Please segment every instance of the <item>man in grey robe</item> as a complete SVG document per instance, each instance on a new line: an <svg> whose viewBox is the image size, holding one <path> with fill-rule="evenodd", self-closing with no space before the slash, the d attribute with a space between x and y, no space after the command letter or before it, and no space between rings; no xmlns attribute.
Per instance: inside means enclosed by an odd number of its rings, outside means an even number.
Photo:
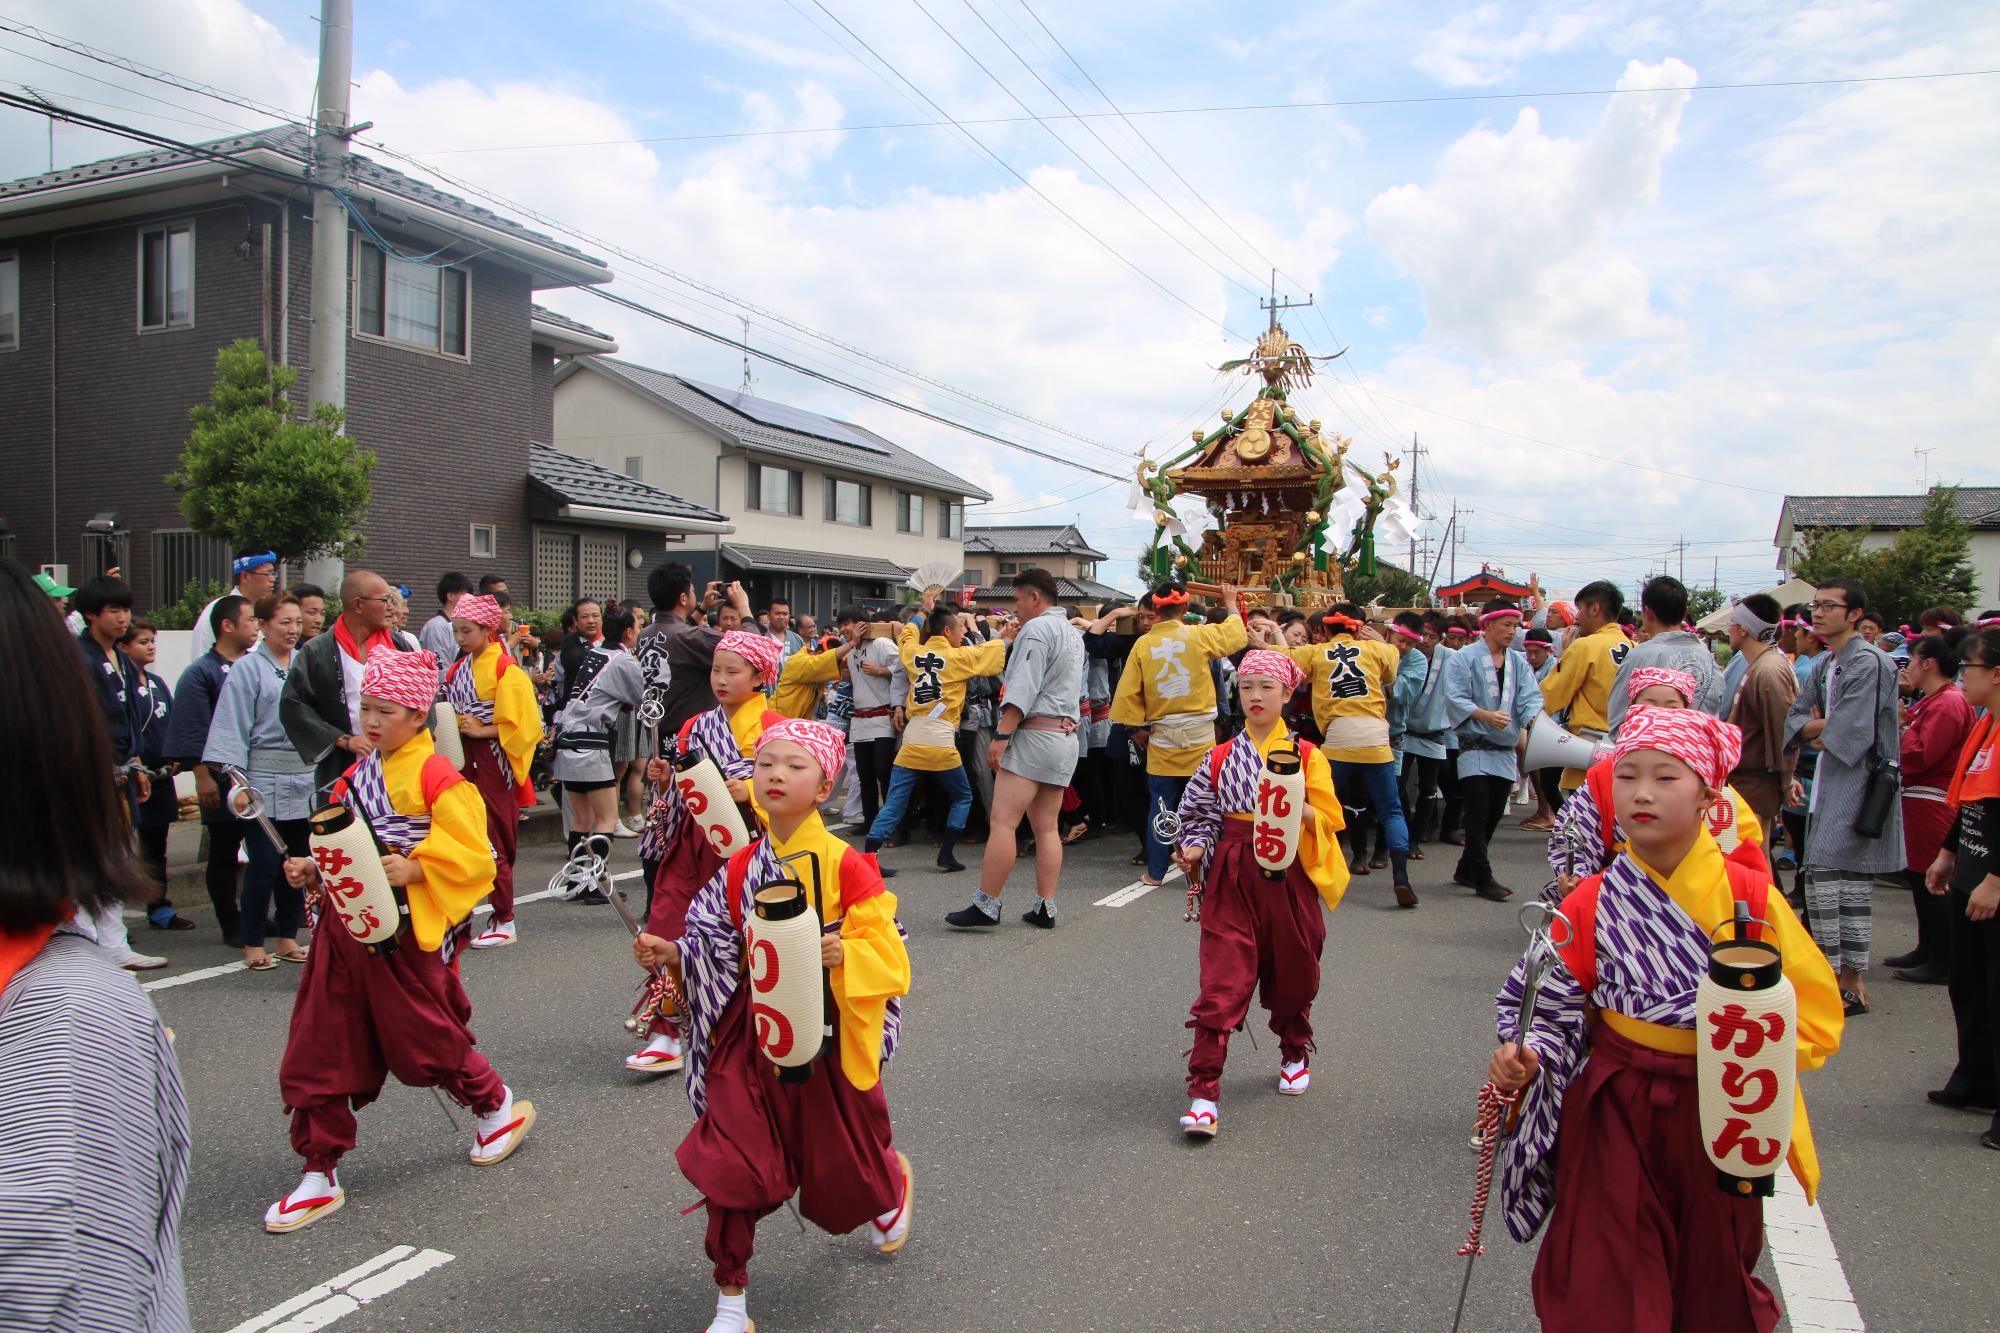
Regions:
<svg viewBox="0 0 2000 1333"><path fill-rule="evenodd" d="M1608 725L1615 734L1628 705L1627 691L1632 672L1641 667L1664 667L1693 674L1698 685L1693 707L1718 717L1726 717L1727 711L1723 681L1711 647L1697 635L1684 629L1688 607L1688 591L1679 580L1663 575L1645 583L1641 599L1641 642L1632 648L1621 663L1609 698Z"/></svg>
<svg viewBox="0 0 2000 1333"><path fill-rule="evenodd" d="M1012 641L1003 678L1004 708L985 760L996 774L980 885L970 905L946 916L948 924L961 927L991 926L999 921L1001 893L1018 857L1016 830L1025 813L1033 831L1038 902L1022 919L1037 927L1052 928L1056 922L1054 898L1062 867L1063 848L1057 824L1061 801L1076 768L1085 649L1082 638L1058 605L1059 590L1051 574L1032 567L1012 578L1020 627Z"/></svg>
<svg viewBox="0 0 2000 1333"><path fill-rule="evenodd" d="M1854 830L1871 771L1880 757L1894 764L1899 757L1898 670L1886 653L1862 640L1856 629L1866 603L1863 588L1852 580L1834 579L1821 586L1810 606L1815 632L1828 644L1787 714L1785 738L1787 749L1811 749L1819 754L1802 856L1808 924L1817 943L1838 968L1840 986L1849 1015L1867 1012L1865 983L1872 933L1871 905L1873 878L1903 870L1906 859L1899 800L1889 802L1887 821L1878 836L1867 837Z"/></svg>

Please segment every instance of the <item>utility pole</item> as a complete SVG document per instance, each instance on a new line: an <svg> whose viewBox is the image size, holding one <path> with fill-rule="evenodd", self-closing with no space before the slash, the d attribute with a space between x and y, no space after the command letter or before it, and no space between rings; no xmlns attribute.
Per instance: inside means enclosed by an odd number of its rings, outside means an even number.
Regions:
<svg viewBox="0 0 2000 1333"><path fill-rule="evenodd" d="M752 376L751 359L749 350L750 320L746 313L742 318L744 348L742 374L742 392L747 395L752 387Z"/></svg>
<svg viewBox="0 0 2000 1333"><path fill-rule="evenodd" d="M1420 444L1417 434L1413 431L1412 444L1409 451L1410 463L1410 506L1413 513L1421 520L1422 517L1419 501L1419 466L1421 457L1429 451ZM1416 537L1413 535L1410 545L1411 573L1415 572L1418 557Z"/></svg>
<svg viewBox="0 0 2000 1333"><path fill-rule="evenodd" d="M1315 299L1311 293L1305 302L1294 302L1289 299L1289 293L1281 303L1275 288L1276 272L1275 267L1272 271L1271 286L1271 298L1267 301L1260 299L1259 308L1269 312L1268 330L1274 331L1278 328L1278 311L1293 308L1303 308L1311 306Z"/></svg>
<svg viewBox="0 0 2000 1333"><path fill-rule="evenodd" d="M1921 448L1913 447L1913 452L1916 456L1920 465L1920 489L1927 493L1929 488L1928 481L1928 455L1936 451L1936 446L1929 448Z"/></svg>
<svg viewBox="0 0 2000 1333"><path fill-rule="evenodd" d="M1685 557L1687 544L1683 536L1677 541L1678 563L1678 579L1685 587Z"/></svg>
<svg viewBox="0 0 2000 1333"><path fill-rule="evenodd" d="M309 407L323 404L345 408L348 320L348 223L345 205L336 193L347 185L353 27L352 0L321 0L320 48L311 175L315 187L312 244Z"/></svg>

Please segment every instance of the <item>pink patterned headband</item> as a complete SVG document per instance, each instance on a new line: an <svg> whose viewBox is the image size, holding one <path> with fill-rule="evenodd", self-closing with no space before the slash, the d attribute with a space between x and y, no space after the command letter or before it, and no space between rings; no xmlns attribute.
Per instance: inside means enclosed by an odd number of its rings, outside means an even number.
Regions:
<svg viewBox="0 0 2000 1333"><path fill-rule="evenodd" d="M1510 607L1497 609L1483 614L1478 620L1482 628L1488 623L1501 618L1508 617L1523 618L1523 614L1519 609Z"/></svg>

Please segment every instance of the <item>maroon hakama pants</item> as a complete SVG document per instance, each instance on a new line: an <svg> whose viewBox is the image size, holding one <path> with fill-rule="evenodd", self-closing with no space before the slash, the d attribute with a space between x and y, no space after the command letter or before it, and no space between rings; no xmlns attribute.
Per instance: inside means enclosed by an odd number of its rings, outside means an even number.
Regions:
<svg viewBox="0 0 2000 1333"><path fill-rule="evenodd" d="M1532 1277L1535 1309L1548 1333L1617 1329L1640 1333L1769 1333L1782 1314L1774 1294L1753 1274L1762 1245L1762 1200L1726 1194L1702 1148L1694 1056L1663 1053L1630 1041L1600 1022L1593 1025L1591 1055L1564 1094L1558 1137L1554 1202Z"/></svg>
<svg viewBox="0 0 2000 1333"><path fill-rule="evenodd" d="M697 824L685 817L679 831L668 845L652 881L651 898L645 927L646 932L664 940L678 940L685 932L685 918L695 896L724 864L713 851ZM675 1021L655 1017L648 1029L648 1035L678 1034L680 1027Z"/></svg>
<svg viewBox="0 0 2000 1333"><path fill-rule="evenodd" d="M1314 1047L1309 1009L1320 984L1320 956L1326 933L1321 899L1310 878L1294 863L1280 880L1265 880L1253 852L1248 821L1223 818L1221 836L1207 858L1200 921L1200 990L1187 1025L1195 1030L1189 1058L1188 1093L1193 1098L1217 1099L1229 1034L1245 1022L1253 989L1269 1015L1269 1029L1279 1037L1283 1061L1303 1060Z"/></svg>
<svg viewBox="0 0 2000 1333"><path fill-rule="evenodd" d="M492 909L492 925L514 920L514 869L517 852L520 800L496 745L492 741L467 738L463 741L468 760L463 773L476 788L486 804L488 834L494 850L495 880L489 899Z"/></svg>
<svg viewBox="0 0 2000 1333"><path fill-rule="evenodd" d="M498 1110L505 1100L504 1082L474 1045L470 1003L455 973L434 952L421 950L406 929L392 955L372 955L329 913L323 916L300 981L280 1072L281 1096L292 1114L291 1141L310 1171L331 1172L357 1139L354 1111L376 1099L389 1073L409 1087L439 1087L481 1115Z"/></svg>
<svg viewBox="0 0 2000 1333"><path fill-rule="evenodd" d="M803 1083L780 1082L775 1068L758 1053L750 1028L747 987L739 987L720 1019L706 1071L707 1108L675 1151L682 1172L704 1197L708 1215L705 1245L718 1286L744 1286L757 1221L797 1193L801 1215L830 1233L843 1234L896 1208L904 1194L903 1169L895 1153L883 1084L865 1092L855 1089L840 1068L837 1043L814 1064Z"/></svg>

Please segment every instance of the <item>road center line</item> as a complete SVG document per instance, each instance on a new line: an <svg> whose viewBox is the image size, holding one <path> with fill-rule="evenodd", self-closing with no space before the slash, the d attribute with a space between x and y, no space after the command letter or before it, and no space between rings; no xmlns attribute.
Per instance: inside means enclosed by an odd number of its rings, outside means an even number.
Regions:
<svg viewBox="0 0 2000 1333"><path fill-rule="evenodd" d="M149 992L171 988L247 970L245 962L239 961L199 969L165 978L142 983L142 989ZM517 906L560 896L557 891L546 889L532 893L518 895L515 901ZM619 882L639 877L642 871L635 869L613 875L611 880ZM473 910L474 917L491 911L490 903L482 903Z"/></svg>
<svg viewBox="0 0 2000 1333"><path fill-rule="evenodd" d="M1850 1288L1821 1209L1807 1202L1802 1189L1788 1170L1778 1172L1775 1195L1764 1205L1765 1236L1791 1327L1797 1333L1856 1333L1866 1327Z"/></svg>
<svg viewBox="0 0 2000 1333"><path fill-rule="evenodd" d="M1152 891L1169 883L1181 875L1181 871L1177 867L1170 868L1160 885L1149 884L1143 879L1137 881L1095 901L1094 906L1107 907L1120 907L1136 901Z"/></svg>
<svg viewBox="0 0 2000 1333"><path fill-rule="evenodd" d="M439 1250L398 1245L232 1328L228 1333L308 1333L332 1323L456 1258Z"/></svg>

